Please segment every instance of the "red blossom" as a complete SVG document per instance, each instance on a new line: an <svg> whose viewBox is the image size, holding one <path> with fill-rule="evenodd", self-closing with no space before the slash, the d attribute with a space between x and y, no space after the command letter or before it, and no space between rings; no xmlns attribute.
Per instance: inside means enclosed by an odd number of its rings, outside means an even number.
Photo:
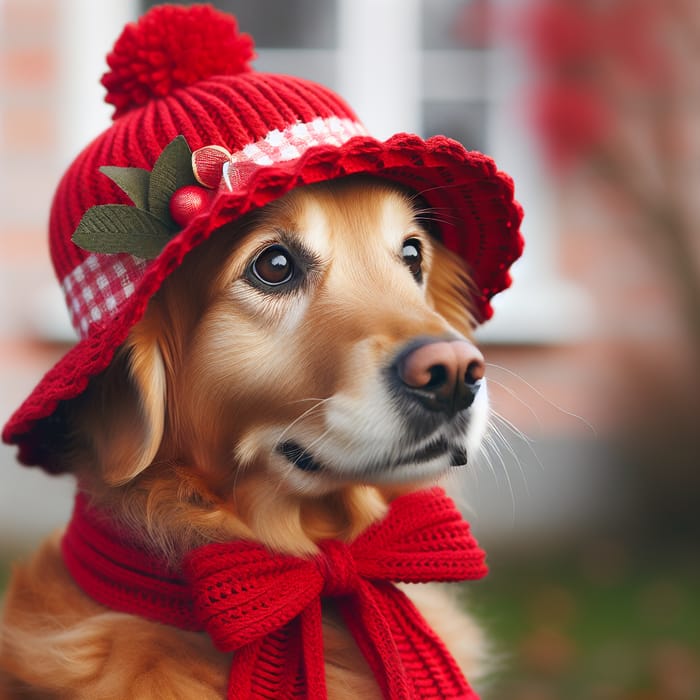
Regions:
<svg viewBox="0 0 700 700"><path fill-rule="evenodd" d="M561 83L555 87L551 86L533 96L530 106L531 115L538 133L541 135L547 156L554 167L560 169L568 167L584 153L589 153L605 143L610 133L614 117L608 105L597 92L582 84Z"/></svg>
<svg viewBox="0 0 700 700"><path fill-rule="evenodd" d="M573 0L534 0L518 18L518 23L512 27L529 50L531 58L537 68L546 72L557 72L566 67L586 61L601 50L601 33L597 19L584 2Z"/></svg>
<svg viewBox="0 0 700 700"><path fill-rule="evenodd" d="M638 84L652 88L658 87L670 79L672 71L668 44L664 43L669 39L665 35L668 5L664 6L664 0L618 0L614 12L611 12L606 25L606 44L628 78Z"/></svg>
<svg viewBox="0 0 700 700"><path fill-rule="evenodd" d="M657 99L659 90L670 81L673 73L669 48L663 41L670 8L663 0L616 0L612 3L593 0L532 0L518 19L519 39L526 47L535 70L534 96L530 100L534 124L554 165L560 168L591 157L602 149L613 147L628 118L623 106Z"/></svg>

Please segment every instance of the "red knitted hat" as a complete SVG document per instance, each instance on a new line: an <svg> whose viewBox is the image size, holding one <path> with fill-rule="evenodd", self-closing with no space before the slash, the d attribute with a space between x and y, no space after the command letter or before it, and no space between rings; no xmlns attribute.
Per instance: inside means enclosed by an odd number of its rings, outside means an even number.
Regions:
<svg viewBox="0 0 700 700"><path fill-rule="evenodd" d="M59 404L84 392L90 378L102 372L145 310L149 299L190 250L204 241L216 229L302 185L355 174L367 174L392 180L422 194L429 206L440 212L439 239L462 258L476 286L472 301L479 322L491 317L490 297L510 285L508 268L523 250L519 227L523 212L513 198L513 183L486 157L440 135L424 141L416 135L398 134L383 143L369 136L350 107L326 87L298 78L253 72L247 63L253 58L253 39L238 32L235 19L209 7L160 5L126 27L106 60L111 70L103 78L108 101L115 106L114 123L78 156L60 181L52 206L49 228L50 249L55 270L80 340L47 374L5 426L2 440L19 446L19 461L55 472L51 449L62 423L54 418Z"/></svg>

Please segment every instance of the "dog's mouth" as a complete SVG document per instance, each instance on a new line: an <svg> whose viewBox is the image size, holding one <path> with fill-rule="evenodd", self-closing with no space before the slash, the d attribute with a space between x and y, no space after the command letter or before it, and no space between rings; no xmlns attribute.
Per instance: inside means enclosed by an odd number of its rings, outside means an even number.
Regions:
<svg viewBox="0 0 700 700"><path fill-rule="evenodd" d="M363 466L359 471L363 474L374 475L384 474L395 471L403 467L425 464L444 457L449 457L449 462L446 466L457 467L466 465L468 460L467 453L464 446L451 444L445 437L439 437L417 450L400 456L400 458L388 464L371 463ZM286 441L278 446L277 451L286 458L288 462L301 471L308 473L317 473L333 471L316 459L313 454L295 441Z"/></svg>
<svg viewBox="0 0 700 700"><path fill-rule="evenodd" d="M288 441L283 443L278 447L278 451L294 466L302 471L310 473L318 472L323 469L322 465L317 462L310 453L306 451L303 447L296 442L292 441Z"/></svg>

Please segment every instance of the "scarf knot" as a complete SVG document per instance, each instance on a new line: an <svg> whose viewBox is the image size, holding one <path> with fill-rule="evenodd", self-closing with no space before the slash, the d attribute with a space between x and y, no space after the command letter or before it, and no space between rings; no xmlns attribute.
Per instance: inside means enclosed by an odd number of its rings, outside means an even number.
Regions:
<svg viewBox="0 0 700 700"><path fill-rule="evenodd" d="M321 553L316 557L316 563L323 580L322 596L330 598L341 597L355 593L359 588L361 579L350 547L345 543L333 540L328 540L320 544Z"/></svg>

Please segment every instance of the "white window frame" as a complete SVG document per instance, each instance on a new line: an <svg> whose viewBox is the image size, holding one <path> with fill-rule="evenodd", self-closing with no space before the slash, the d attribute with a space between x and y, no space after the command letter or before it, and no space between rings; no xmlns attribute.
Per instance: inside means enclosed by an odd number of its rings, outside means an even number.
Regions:
<svg viewBox="0 0 700 700"><path fill-rule="evenodd" d="M57 150L52 161L57 181L77 155L95 137L111 125L112 107L104 102L105 91L99 81L107 69L106 56L126 23L135 20L139 15L141 3L137 0L62 0L57 5L58 19L56 47L58 52L57 87L58 102L56 115L58 139ZM32 306L32 327L38 336L48 341L74 343L78 335L71 325L62 292L53 280L38 291Z"/></svg>
<svg viewBox="0 0 700 700"><path fill-rule="evenodd" d="M59 146L63 169L67 168L78 153L95 137L110 125L113 108L104 102L105 90L99 81L107 69L106 57L125 25L139 16L141 8L140 0L62 0L59 4L59 69L58 73L60 102L58 115L59 129Z"/></svg>

